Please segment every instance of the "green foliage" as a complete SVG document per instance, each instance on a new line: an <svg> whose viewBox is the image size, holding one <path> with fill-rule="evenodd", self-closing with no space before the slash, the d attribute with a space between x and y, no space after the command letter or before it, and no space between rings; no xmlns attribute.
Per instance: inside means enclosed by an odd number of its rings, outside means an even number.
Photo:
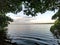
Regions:
<svg viewBox="0 0 60 45"><path fill-rule="evenodd" d="M21 7L21 1L19 0L0 0L0 12L3 13L11 12L20 11Z"/></svg>
<svg viewBox="0 0 60 45"><path fill-rule="evenodd" d="M54 30L58 30L60 33L60 20L57 19L54 24L55 25L51 26L50 30L53 34L54 32Z"/></svg>
<svg viewBox="0 0 60 45"><path fill-rule="evenodd" d="M52 17L52 19L56 19L60 20L60 8L57 13L56 11L56 15L55 13Z"/></svg>
<svg viewBox="0 0 60 45"><path fill-rule="evenodd" d="M4 27L8 26L9 23L13 21L11 18L3 14L0 14L0 27Z"/></svg>
<svg viewBox="0 0 60 45"><path fill-rule="evenodd" d="M59 8L60 2L59 0L0 0L0 11L1 13L14 12L12 13L20 12L22 9L22 2L25 8L26 9L22 11L26 12L24 13L28 15L37 16L35 15L39 12L43 13L47 11L48 10L52 10L52 11L56 9L57 8Z"/></svg>
<svg viewBox="0 0 60 45"><path fill-rule="evenodd" d="M56 29L54 25L52 26L51 26L50 30L53 34L55 29Z"/></svg>
<svg viewBox="0 0 60 45"><path fill-rule="evenodd" d="M54 26L56 27L54 28L60 29L60 20L56 20Z"/></svg>
<svg viewBox="0 0 60 45"><path fill-rule="evenodd" d="M43 13L47 11L48 10L52 10L52 11L60 7L57 6L59 5L58 0L47 0L49 1L45 0L26 0L24 3L25 8L24 12L28 15L36 16L36 15L38 12Z"/></svg>

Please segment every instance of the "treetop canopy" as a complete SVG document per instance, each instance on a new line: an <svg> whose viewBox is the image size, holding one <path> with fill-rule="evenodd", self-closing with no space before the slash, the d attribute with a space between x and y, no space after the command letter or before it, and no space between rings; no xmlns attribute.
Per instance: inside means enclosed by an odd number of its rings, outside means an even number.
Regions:
<svg viewBox="0 0 60 45"><path fill-rule="evenodd" d="M52 11L58 8L59 10L60 8L60 0L0 0L0 13L6 13L11 12L16 13L21 11L22 9L22 3L23 3L25 10L23 10L26 15L29 15L36 16L36 13L41 12L39 13L43 13L48 10L52 10Z"/></svg>

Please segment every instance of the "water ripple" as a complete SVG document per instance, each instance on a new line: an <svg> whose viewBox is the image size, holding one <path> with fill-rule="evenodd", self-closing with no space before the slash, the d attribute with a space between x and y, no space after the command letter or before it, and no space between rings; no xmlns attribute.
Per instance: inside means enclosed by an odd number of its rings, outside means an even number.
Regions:
<svg viewBox="0 0 60 45"><path fill-rule="evenodd" d="M56 43L55 40L48 39L42 38L33 37L23 36L17 36L15 37L14 35L12 38L11 36L12 42L17 42L18 44L25 45L55 45L53 44ZM55 44L56 45L58 44Z"/></svg>

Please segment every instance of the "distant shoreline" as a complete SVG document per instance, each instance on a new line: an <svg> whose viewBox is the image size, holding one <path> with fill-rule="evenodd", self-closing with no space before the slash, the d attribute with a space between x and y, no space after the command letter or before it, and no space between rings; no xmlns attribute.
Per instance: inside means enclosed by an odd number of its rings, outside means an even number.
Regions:
<svg viewBox="0 0 60 45"><path fill-rule="evenodd" d="M8 25L23 25L34 24L55 24L53 23L12 23Z"/></svg>
<svg viewBox="0 0 60 45"><path fill-rule="evenodd" d="M53 23L31 23L34 24L55 24Z"/></svg>

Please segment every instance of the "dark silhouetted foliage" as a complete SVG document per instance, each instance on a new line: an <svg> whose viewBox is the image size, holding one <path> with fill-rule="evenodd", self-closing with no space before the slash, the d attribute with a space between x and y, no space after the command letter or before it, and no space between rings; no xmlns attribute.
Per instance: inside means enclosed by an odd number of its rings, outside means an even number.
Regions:
<svg viewBox="0 0 60 45"><path fill-rule="evenodd" d="M1 13L14 12L12 13L20 12L22 9L22 4L23 4L25 8L25 10L23 10L27 16L28 15L36 16L36 13L41 12L39 13L43 13L47 11L48 10L52 10L52 11L60 7L60 0L0 0L0 11Z"/></svg>
<svg viewBox="0 0 60 45"><path fill-rule="evenodd" d="M14 20L4 14L0 14L0 27L4 27L8 26L9 23L13 21Z"/></svg>

